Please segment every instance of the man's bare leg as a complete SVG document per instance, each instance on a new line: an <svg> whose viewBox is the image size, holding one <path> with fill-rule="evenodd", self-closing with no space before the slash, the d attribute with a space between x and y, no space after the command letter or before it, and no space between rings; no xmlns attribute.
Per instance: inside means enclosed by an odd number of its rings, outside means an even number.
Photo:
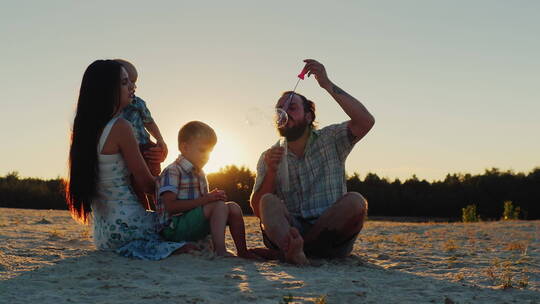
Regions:
<svg viewBox="0 0 540 304"><path fill-rule="evenodd" d="M278 197L272 194L266 194L261 197L261 220L265 233L270 240L280 248L287 262L301 265L308 264L308 261L303 251L303 239L295 228L291 227L288 220L289 215L285 205Z"/></svg>
<svg viewBox="0 0 540 304"><path fill-rule="evenodd" d="M357 235L362 229L365 218L367 214L368 206L367 200L360 194L356 192L349 192L323 213L310 230L305 236L305 247L315 250L321 249L321 254L331 257L343 257L351 253L349 252L336 252L332 251L332 244L344 244L349 240Z"/></svg>

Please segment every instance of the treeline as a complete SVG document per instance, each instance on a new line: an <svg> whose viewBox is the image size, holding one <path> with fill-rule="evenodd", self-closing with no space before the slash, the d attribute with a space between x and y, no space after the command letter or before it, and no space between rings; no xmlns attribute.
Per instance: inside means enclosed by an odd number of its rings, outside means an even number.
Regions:
<svg viewBox="0 0 540 304"><path fill-rule="evenodd" d="M0 207L19 208L44 209L67 209L64 197L64 181L60 178L48 180L44 180L35 178L20 178L18 172L12 172L0 178Z"/></svg>
<svg viewBox="0 0 540 304"><path fill-rule="evenodd" d="M515 173L511 171L501 171L495 168L487 170L482 174L477 175L465 174L448 174L444 180L431 182L420 180L415 176L402 182L398 178L392 181L369 172L363 180L357 173L347 177L348 191L355 191L364 195L369 200L369 214L373 216L397 216L434 217L460 220L462 209L469 205L475 205L478 213L482 219L500 219L503 213L503 202L510 201L521 210L520 219L540 219L540 166L527 173ZM46 209L66 209L63 191L63 179L43 180L32 178L20 178L15 171L0 178L0 207ZM245 214L253 214L249 204L249 198L253 187L255 174L247 168L231 165L207 176L211 188L225 189L229 200L239 203Z"/></svg>
<svg viewBox="0 0 540 304"><path fill-rule="evenodd" d="M469 205L475 205L480 218L486 220L500 219L503 213L505 201L510 201L521 210L520 219L540 219L540 166L527 174L508 171L501 171L496 168L486 170L482 175L460 174L448 174L444 180L431 182L420 180L415 176L403 182L397 179L393 181L379 178L376 174L368 174L362 181L356 173L347 179L348 190L361 192L369 201L369 215L435 217L448 218L458 220L462 217L462 209Z"/></svg>

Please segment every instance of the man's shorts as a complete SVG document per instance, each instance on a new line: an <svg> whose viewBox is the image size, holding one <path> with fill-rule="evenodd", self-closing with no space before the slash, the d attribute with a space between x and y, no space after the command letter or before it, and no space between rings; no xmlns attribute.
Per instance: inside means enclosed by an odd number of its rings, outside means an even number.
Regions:
<svg viewBox="0 0 540 304"><path fill-rule="evenodd" d="M166 240L175 242L188 241L198 241L210 234L210 228L209 221L205 218L202 206L199 206L181 215L173 216L169 225L163 229L161 234Z"/></svg>
<svg viewBox="0 0 540 304"><path fill-rule="evenodd" d="M358 233L355 234L343 241L339 242L335 241L340 237L336 233L329 231L323 231L320 235L321 242L317 242L317 244L304 244L304 252L308 257L329 258L344 257L348 255L352 252L353 246L357 238ZM304 237L314 225L317 219L309 219L311 220L291 216L289 223L290 225L298 230L302 237ZM270 249L276 250L280 250L278 246L271 241L266 234L260 222L260 226L265 246Z"/></svg>

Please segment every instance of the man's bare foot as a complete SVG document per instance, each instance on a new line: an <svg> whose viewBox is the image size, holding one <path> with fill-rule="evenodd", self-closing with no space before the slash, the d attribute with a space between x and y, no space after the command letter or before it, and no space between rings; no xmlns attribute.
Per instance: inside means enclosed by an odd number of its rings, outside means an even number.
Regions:
<svg viewBox="0 0 540 304"><path fill-rule="evenodd" d="M246 259L261 260L261 257L252 252L250 251L252 250L246 250L244 251L239 251L238 253L238 257L244 258Z"/></svg>
<svg viewBox="0 0 540 304"><path fill-rule="evenodd" d="M302 265L308 265L309 261L306 257L303 251L303 246L304 242L301 235L295 227L291 227L288 236L287 249L285 253L285 260L291 264Z"/></svg>

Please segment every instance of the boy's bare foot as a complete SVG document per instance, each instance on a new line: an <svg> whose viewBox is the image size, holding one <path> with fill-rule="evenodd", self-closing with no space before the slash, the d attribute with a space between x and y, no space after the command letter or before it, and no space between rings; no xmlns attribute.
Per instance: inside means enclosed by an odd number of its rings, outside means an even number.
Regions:
<svg viewBox="0 0 540 304"><path fill-rule="evenodd" d="M220 257L235 257L237 256L233 253L227 250L223 251L225 252L216 252L216 255Z"/></svg>
<svg viewBox="0 0 540 304"><path fill-rule="evenodd" d="M248 249L248 251L264 259L269 260L278 260L283 259L283 255L280 251L272 249L264 248L254 248L252 249Z"/></svg>
<svg viewBox="0 0 540 304"><path fill-rule="evenodd" d="M189 253L194 251L198 251L202 250L195 244L191 243L186 243L185 245L175 251L174 253L177 254Z"/></svg>
<svg viewBox="0 0 540 304"><path fill-rule="evenodd" d="M300 234L296 228L291 227L289 231L287 246L286 245L287 249L285 253L285 258L286 262L293 264L300 265L308 265L309 261L306 257L303 251L303 246L304 242Z"/></svg>

